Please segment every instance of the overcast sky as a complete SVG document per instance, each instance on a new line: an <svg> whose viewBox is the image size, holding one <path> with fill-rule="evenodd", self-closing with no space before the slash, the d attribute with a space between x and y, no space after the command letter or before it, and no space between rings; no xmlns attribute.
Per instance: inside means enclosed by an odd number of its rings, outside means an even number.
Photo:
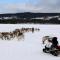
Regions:
<svg viewBox="0 0 60 60"><path fill-rule="evenodd" d="M60 10L60 0L0 0L0 13L11 13L24 12L36 12L34 13L39 12L48 12L46 13L51 12L58 12L59 14Z"/></svg>

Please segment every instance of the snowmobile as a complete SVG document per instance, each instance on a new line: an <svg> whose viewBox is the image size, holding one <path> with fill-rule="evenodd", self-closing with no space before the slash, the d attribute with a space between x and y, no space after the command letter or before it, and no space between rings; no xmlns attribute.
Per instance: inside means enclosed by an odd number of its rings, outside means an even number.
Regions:
<svg viewBox="0 0 60 60"><path fill-rule="evenodd" d="M52 37L47 36L43 37L43 43L44 45L46 40L48 44L47 43L43 49L44 54L45 53L49 53L55 56L58 56L60 52L60 46L58 44L57 37ZM49 46L49 44L50 44L50 45Z"/></svg>

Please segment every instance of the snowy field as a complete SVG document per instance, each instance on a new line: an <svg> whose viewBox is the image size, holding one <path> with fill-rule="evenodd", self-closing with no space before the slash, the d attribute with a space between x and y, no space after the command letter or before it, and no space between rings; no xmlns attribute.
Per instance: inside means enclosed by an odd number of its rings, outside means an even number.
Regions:
<svg viewBox="0 0 60 60"><path fill-rule="evenodd" d="M21 41L17 41L16 39L10 41L6 40L1 40L0 38L0 60L48 60L46 59L51 60L60 60L60 55L57 57L54 56L50 54L43 53L42 51L43 47L42 42L42 37L44 36L48 36L46 35L50 36L54 36L58 37L58 41L60 42L60 25L45 25L33 24L35 25L31 24L0 24L0 32L6 32L10 31L8 32L12 31L17 28L22 28L22 27L26 28L30 28L34 27L35 28L39 28L40 30L41 31L36 31L33 33L30 32L28 33L23 34L25 35L24 39L20 40Z"/></svg>

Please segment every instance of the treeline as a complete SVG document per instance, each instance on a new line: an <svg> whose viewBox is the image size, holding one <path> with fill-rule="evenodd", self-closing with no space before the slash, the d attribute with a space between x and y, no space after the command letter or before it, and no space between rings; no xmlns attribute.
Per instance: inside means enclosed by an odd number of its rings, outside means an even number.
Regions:
<svg viewBox="0 0 60 60"><path fill-rule="evenodd" d="M24 18L33 18L40 17L53 16L60 16L60 13L35 13L29 12L25 12L23 13L12 13L0 14L0 17L11 17Z"/></svg>
<svg viewBox="0 0 60 60"><path fill-rule="evenodd" d="M24 23L28 23L41 24L60 24L60 20L57 19L57 18L53 18L49 20L36 19L9 19L5 20L7 19L0 20L0 24L13 24Z"/></svg>

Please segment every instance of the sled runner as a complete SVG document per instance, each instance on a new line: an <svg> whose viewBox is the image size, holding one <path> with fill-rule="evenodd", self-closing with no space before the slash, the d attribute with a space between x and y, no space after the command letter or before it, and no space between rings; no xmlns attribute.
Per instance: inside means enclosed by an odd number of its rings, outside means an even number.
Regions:
<svg viewBox="0 0 60 60"><path fill-rule="evenodd" d="M58 56L60 52L60 49L49 50L43 49L44 54L45 53L49 53L55 56Z"/></svg>

